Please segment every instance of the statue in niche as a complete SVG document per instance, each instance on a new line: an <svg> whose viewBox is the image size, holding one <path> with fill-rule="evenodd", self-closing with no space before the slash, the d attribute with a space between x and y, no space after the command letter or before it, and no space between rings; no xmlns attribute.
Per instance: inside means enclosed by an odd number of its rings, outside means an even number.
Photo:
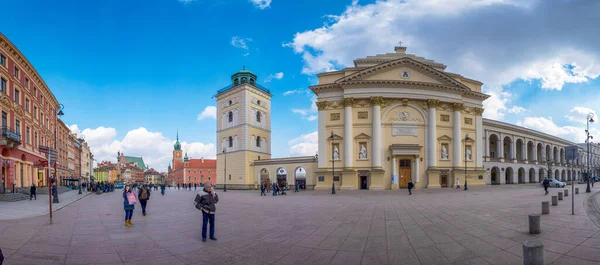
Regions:
<svg viewBox="0 0 600 265"><path fill-rule="evenodd" d="M441 156L442 160L446 160L450 159L448 157L448 153L447 149L445 145L442 145L442 149Z"/></svg>
<svg viewBox="0 0 600 265"><path fill-rule="evenodd" d="M333 158L334 160L338 160L340 159L339 154L339 150L337 146L334 146L333 151Z"/></svg>
<svg viewBox="0 0 600 265"><path fill-rule="evenodd" d="M361 147L359 155L359 159L364 160L368 159L367 158L367 150L365 146L366 145L361 145Z"/></svg>
<svg viewBox="0 0 600 265"><path fill-rule="evenodd" d="M469 146L466 150L466 157L467 161L471 161L472 154Z"/></svg>

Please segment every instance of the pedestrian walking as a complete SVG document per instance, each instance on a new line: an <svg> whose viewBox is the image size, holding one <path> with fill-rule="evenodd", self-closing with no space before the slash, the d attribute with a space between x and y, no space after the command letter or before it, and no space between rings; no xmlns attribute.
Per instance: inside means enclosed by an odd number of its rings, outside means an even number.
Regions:
<svg viewBox="0 0 600 265"><path fill-rule="evenodd" d="M272 196L276 196L277 194L277 186L274 182L272 185L273 192Z"/></svg>
<svg viewBox="0 0 600 265"><path fill-rule="evenodd" d="M408 186L409 195L412 195L412 190L414 187L414 185L412 181L410 180L409 179Z"/></svg>
<svg viewBox="0 0 600 265"><path fill-rule="evenodd" d="M197 189L197 185L198 184L194 183L194 188L195 192Z"/></svg>
<svg viewBox="0 0 600 265"><path fill-rule="evenodd" d="M458 176L456 179L456 189L460 189L460 179Z"/></svg>
<svg viewBox="0 0 600 265"><path fill-rule="evenodd" d="M161 187L161 193L164 197L165 191L165 187L166 189L165 184L162 184Z"/></svg>
<svg viewBox="0 0 600 265"><path fill-rule="evenodd" d="M207 227L210 223L210 228L209 233L210 239L216 241L217 239L215 236L215 214L216 208L215 204L218 203L218 195L212 189L210 182L206 182L203 189L196 195L195 201L195 205L197 209L202 211L203 218L202 227L202 241L206 243L207 235Z"/></svg>
<svg viewBox="0 0 600 265"><path fill-rule="evenodd" d="M57 191L58 193L57 189L57 185L55 182L52 187L52 196L55 197L57 196Z"/></svg>
<svg viewBox="0 0 600 265"><path fill-rule="evenodd" d="M32 200L32 198L36 198L34 199L37 200L36 193L37 188L35 184L32 184L30 188L30 200Z"/></svg>
<svg viewBox="0 0 600 265"><path fill-rule="evenodd" d="M129 186L125 186L123 193L124 202L125 218L125 226L129 227L132 225L132 221L131 221L136 202L137 202L137 197L135 193Z"/></svg>
<svg viewBox="0 0 600 265"><path fill-rule="evenodd" d="M138 194L138 198L139 198L143 216L146 216L146 211L147 203L150 197L151 193L151 192L147 185L145 183L140 189Z"/></svg>
<svg viewBox="0 0 600 265"><path fill-rule="evenodd" d="M542 182L545 192L544 196L545 194L546 196L549 192L548 193L548 188L550 184L548 179L546 177L543 181L543 184Z"/></svg>
<svg viewBox="0 0 600 265"><path fill-rule="evenodd" d="M263 181L263 183L261 183L261 196L267 196L265 192L266 190L266 185Z"/></svg>

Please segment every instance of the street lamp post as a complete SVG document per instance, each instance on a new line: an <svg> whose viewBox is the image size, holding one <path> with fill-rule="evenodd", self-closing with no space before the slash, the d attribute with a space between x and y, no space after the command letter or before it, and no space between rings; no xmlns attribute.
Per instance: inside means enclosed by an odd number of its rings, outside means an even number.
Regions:
<svg viewBox="0 0 600 265"><path fill-rule="evenodd" d="M57 122L55 122L54 127L54 149L56 152L57 146ZM57 119L63 116L64 114L62 110L64 109L64 105L63 104L59 104L59 108L56 114L57 117L58 115ZM57 186L56 193L53 198L53 203L59 203L58 192L58 188ZM56 178L57 176L57 161L54 161L54 174Z"/></svg>
<svg viewBox="0 0 600 265"><path fill-rule="evenodd" d="M586 123L587 124L586 131L587 136L586 139L588 157L587 158L587 173L587 182L586 193L590 193L591 192L590 185L590 165L591 161L590 150L590 139L594 139L593 138L590 134L589 127L589 123L592 122L593 124L594 120L593 121L594 114L590 112L587 116Z"/></svg>
<svg viewBox="0 0 600 265"><path fill-rule="evenodd" d="M82 194L81 180L81 176L79 179L79 190L78 194Z"/></svg>
<svg viewBox="0 0 600 265"><path fill-rule="evenodd" d="M224 157L224 187L223 191L226 192L227 190L226 182L227 178L226 169L226 151L224 147L223 151Z"/></svg>
<svg viewBox="0 0 600 265"><path fill-rule="evenodd" d="M573 148L572 150L572 154L573 154L571 158L571 169L570 174L571 172L571 177L572 193L571 191L572 197L571 195L572 201L572 215L574 215L574 193L574 179L575 177L573 175L573 164L575 157L575 152L576 148Z"/></svg>
<svg viewBox="0 0 600 265"><path fill-rule="evenodd" d="M335 161L334 150L332 149L332 194L336 194L335 187ZM330 139L332 143L332 147L333 147L334 134L332 130L331 134Z"/></svg>
<svg viewBox="0 0 600 265"><path fill-rule="evenodd" d="M468 190L467 181L467 148L467 141L472 140L469 136L470 135L466 134L465 141L465 159L465 177L464 175L465 181L464 186L464 190Z"/></svg>

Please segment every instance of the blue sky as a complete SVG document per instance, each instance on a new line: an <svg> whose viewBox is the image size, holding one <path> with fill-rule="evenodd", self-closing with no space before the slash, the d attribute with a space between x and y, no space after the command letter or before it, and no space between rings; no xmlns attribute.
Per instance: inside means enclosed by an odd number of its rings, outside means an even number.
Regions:
<svg viewBox="0 0 600 265"><path fill-rule="evenodd" d="M272 152L275 157L294 155L313 155L316 150L316 120L310 117L315 115L308 86L314 83L316 73L349 65L354 58L392 51L399 40L409 47L408 52L429 58L448 65L448 70L486 83L485 91L493 96L486 104L485 116L549 132L573 140L578 140L581 123L576 120L587 111L593 111L598 100L600 64L597 32L599 5L592 1L563 1L555 5L536 0L516 1L480 1L457 0L442 2L406 0L368 1L199 0L195 1L164 0L148 1L37 1L3 0L2 6L4 19L0 29L28 58L65 108L64 121L85 136L100 160L113 158L120 149L129 155L143 156L149 165L164 171L171 157L172 144L177 128L184 147L192 157L214 157L215 121L212 117L197 118L206 108L216 103L210 96L230 82L230 75L245 66L259 76L259 82L273 92ZM581 28L576 32L570 31L553 14L566 10L563 14L580 14L570 19Z"/></svg>

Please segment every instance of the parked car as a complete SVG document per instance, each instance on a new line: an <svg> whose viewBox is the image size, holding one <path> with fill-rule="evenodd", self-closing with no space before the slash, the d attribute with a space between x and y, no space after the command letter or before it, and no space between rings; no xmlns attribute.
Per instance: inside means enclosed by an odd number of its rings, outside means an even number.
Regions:
<svg viewBox="0 0 600 265"><path fill-rule="evenodd" d="M562 182L554 178L552 178L548 181L550 181L550 187L553 187L562 188L566 186L566 183L564 182Z"/></svg>
<svg viewBox="0 0 600 265"><path fill-rule="evenodd" d="M120 189L124 188L124 184L120 183L117 184L113 187L116 189Z"/></svg>

